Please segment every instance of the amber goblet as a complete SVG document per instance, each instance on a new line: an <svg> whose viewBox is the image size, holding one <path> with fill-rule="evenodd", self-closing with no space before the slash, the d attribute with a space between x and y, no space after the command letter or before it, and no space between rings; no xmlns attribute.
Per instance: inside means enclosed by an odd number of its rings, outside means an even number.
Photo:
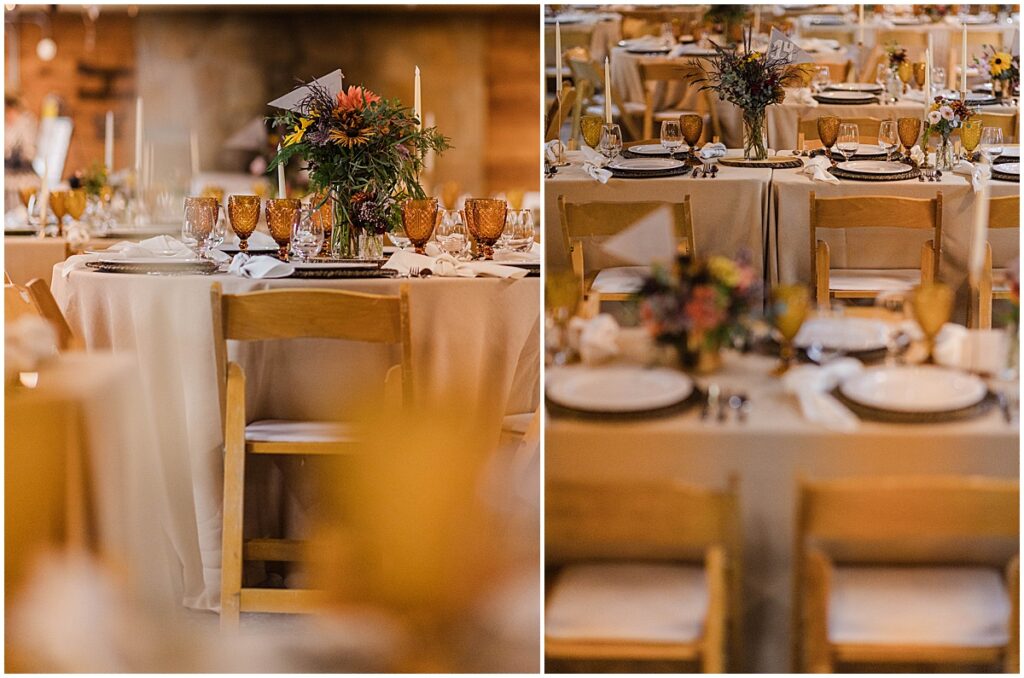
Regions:
<svg viewBox="0 0 1024 678"><path fill-rule="evenodd" d="M34 187L21 187L19 190L19 197L21 204L27 208L29 207L33 196L38 192L38 189Z"/></svg>
<svg viewBox="0 0 1024 678"><path fill-rule="evenodd" d="M406 236L414 246L416 254L425 254L424 246L429 240L434 231L437 222L438 208L438 202L436 198L426 199L408 199L402 205L402 221Z"/></svg>
<svg viewBox="0 0 1024 678"><path fill-rule="evenodd" d="M269 231L271 236L279 247L278 257L284 261L288 261L288 251L293 231L301 216L301 201L296 198L281 198L279 199L267 199L266 204L266 219Z"/></svg>
<svg viewBox="0 0 1024 678"><path fill-rule="evenodd" d="M84 213L87 205L87 196L84 189L75 189L67 192L65 198L65 209L68 215L75 221L79 220Z"/></svg>
<svg viewBox="0 0 1024 678"><path fill-rule="evenodd" d="M925 83L927 68L926 62L915 62L913 65L913 76L916 86L923 89ZM926 93L926 102L928 98Z"/></svg>
<svg viewBox="0 0 1024 678"><path fill-rule="evenodd" d="M818 135L827 156L831 159L831 149L835 144L838 138L841 121L837 116L819 116L817 119L817 127Z"/></svg>
<svg viewBox="0 0 1024 678"><path fill-rule="evenodd" d="M690 148L691 155L695 151L703 130L703 116L695 114L685 114L680 116L680 126L684 140Z"/></svg>
<svg viewBox="0 0 1024 678"><path fill-rule="evenodd" d="M581 117L580 122L581 130L584 141L591 148L596 149L600 139L601 129L605 119L601 116L595 115L586 115Z"/></svg>
<svg viewBox="0 0 1024 678"><path fill-rule="evenodd" d="M780 349L780 363L773 371L772 375L781 376L789 369L795 357L794 341L810 309L810 295L807 287L799 284L777 286L772 292L773 306L772 321L782 337Z"/></svg>
<svg viewBox="0 0 1024 678"><path fill-rule="evenodd" d="M493 259L493 245L497 242L504 230L507 216L507 201L496 199L467 199L465 211L466 223L470 233L482 249L484 259Z"/></svg>
<svg viewBox="0 0 1024 678"><path fill-rule="evenodd" d="M897 118L897 127L899 139L904 148L905 153L909 158L910 150L919 138L922 126L922 122L920 118L910 117Z"/></svg>
<svg viewBox="0 0 1024 678"><path fill-rule="evenodd" d="M910 62L905 60L897 66L896 73L903 85L902 90L905 94L907 87L913 76L913 64Z"/></svg>
<svg viewBox="0 0 1024 678"><path fill-rule="evenodd" d="M63 235L63 218L67 213L67 195L70 191L63 190L61 191L54 191L49 194L49 208L53 213L57 221L57 236ZM43 226L44 230L46 226L44 222Z"/></svg>
<svg viewBox="0 0 1024 678"><path fill-rule="evenodd" d="M228 199L227 210L232 229L239 239L239 250L245 253L248 249L247 239L254 231L258 223L261 204L260 196L252 195L231 195Z"/></svg>
<svg viewBox="0 0 1024 678"><path fill-rule="evenodd" d="M978 116L972 116L962 123L960 130L960 135L961 145L967 159L971 160L975 150L979 144L983 127L983 120Z"/></svg>
<svg viewBox="0 0 1024 678"><path fill-rule="evenodd" d="M942 327L950 319L954 297L953 289L943 283L925 283L916 288L913 298L913 313L925 337L927 353L925 364L934 364L934 352L937 336Z"/></svg>

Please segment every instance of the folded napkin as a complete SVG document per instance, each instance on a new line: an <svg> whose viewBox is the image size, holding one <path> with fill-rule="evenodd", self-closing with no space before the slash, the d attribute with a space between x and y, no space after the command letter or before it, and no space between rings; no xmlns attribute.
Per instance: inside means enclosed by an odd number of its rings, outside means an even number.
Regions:
<svg viewBox="0 0 1024 678"><path fill-rule="evenodd" d="M447 254L442 254L435 256L421 255L411 251L399 250L394 253L382 267L384 269L394 270L403 275L407 275L412 267L416 267L422 270L429 269L433 275L443 277L475 277L480 276L504 278L524 278L528 273L527 269L485 261L462 262ZM437 251L433 249L428 251Z"/></svg>
<svg viewBox="0 0 1024 678"><path fill-rule="evenodd" d="M606 157L589 147L583 146L580 150L580 154L583 159L583 168L591 178L604 184L612 177L612 172L603 168L609 161Z"/></svg>
<svg viewBox="0 0 1024 678"><path fill-rule="evenodd" d="M595 365L608 361L618 355L619 351L618 340L620 328L613 316L603 313L589 319L584 319L580 317L573 317L569 324L569 335L568 339L570 346L578 352L584 364Z"/></svg>
<svg viewBox="0 0 1024 678"><path fill-rule="evenodd" d="M857 360L850 358L840 358L823 366L811 365L799 365L790 369L783 377L783 386L785 391L796 396L803 415L807 420L821 425L831 430L846 432L855 430L859 423L857 417L829 393L842 381L857 374L863 369L863 365Z"/></svg>
<svg viewBox="0 0 1024 678"><path fill-rule="evenodd" d="M72 271L82 269L88 262L101 260L118 259L165 258L171 260L193 260L198 258L190 248L179 241L167 235L160 235L138 242L121 241L98 253L82 254L69 257L65 262L62 268L62 277L68 277ZM210 255L218 261L226 261L230 258L221 252L213 251Z"/></svg>
<svg viewBox="0 0 1024 678"><path fill-rule="evenodd" d="M954 167L953 172L970 177L973 189L976 192L982 189L991 178L992 175L990 166L980 163L974 164L962 158Z"/></svg>
<svg viewBox="0 0 1024 678"><path fill-rule="evenodd" d="M256 279L277 278L286 277L294 273L295 267L291 264L266 255L252 256L245 253L238 253L232 258L227 273L237 276Z"/></svg>
<svg viewBox="0 0 1024 678"><path fill-rule="evenodd" d="M815 107L819 106L819 102L813 98L813 93L810 88L802 88L787 89L787 96L786 103L792 103L799 104L811 107Z"/></svg>
<svg viewBox="0 0 1024 678"><path fill-rule="evenodd" d="M57 337L52 325L41 317L30 315L25 315L14 321L5 323L5 382L10 383L16 380L20 372L34 372L39 364L57 353Z"/></svg>
<svg viewBox="0 0 1024 678"><path fill-rule="evenodd" d="M798 171L811 177L813 181L818 181L836 184L840 183L839 179L826 170L832 165L828 158L821 156L817 156L806 160L803 167Z"/></svg>
<svg viewBox="0 0 1024 678"><path fill-rule="evenodd" d="M925 100L924 92L920 90L915 90L911 89L903 93L900 97L902 101L907 101L918 102L923 104Z"/></svg>
<svg viewBox="0 0 1024 678"><path fill-rule="evenodd" d="M945 366L983 374L996 375L1006 369L1009 352L1009 338L1004 330L996 329L968 329L963 326L947 323L936 338L935 359L938 364Z"/></svg>
<svg viewBox="0 0 1024 678"><path fill-rule="evenodd" d="M920 146L916 145L911 148L910 155L911 159L919 165L926 164L927 156Z"/></svg>
<svg viewBox="0 0 1024 678"><path fill-rule="evenodd" d="M79 250L85 246L90 240L91 236L89 231L83 222L74 222L65 229L65 237L69 245L72 250Z"/></svg>
<svg viewBox="0 0 1024 678"><path fill-rule="evenodd" d="M699 150L699 156L703 159L710 159L724 157L727 151L726 146L722 143L709 143L711 144L706 144Z"/></svg>
<svg viewBox="0 0 1024 678"><path fill-rule="evenodd" d="M545 157L547 162L553 165L558 163L559 149L565 152L565 147L560 140L556 139L547 142L545 145Z"/></svg>

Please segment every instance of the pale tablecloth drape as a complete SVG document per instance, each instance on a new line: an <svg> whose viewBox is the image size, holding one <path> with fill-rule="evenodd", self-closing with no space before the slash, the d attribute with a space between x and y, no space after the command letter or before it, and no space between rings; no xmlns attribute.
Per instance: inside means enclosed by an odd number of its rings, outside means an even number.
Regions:
<svg viewBox="0 0 1024 678"><path fill-rule="evenodd" d="M72 327L91 350L104 349L135 354L144 395L139 409L157 429L156 455L169 499L170 515L165 528L175 546L185 606L211 610L219 607L223 435L221 425L213 339L210 287L216 280L227 294L281 287L329 287L379 294L397 294L402 279L253 281L232 276L140 276L77 271L64 279L55 268L53 290ZM464 414L496 429L503 413L528 412L536 408L539 379L539 279L433 279L411 281L410 294L415 396L442 397L456 386L477 406ZM397 348L323 340L299 340L291 342L260 342L230 347L229 355L246 369L249 418L342 418L367 401L389 366L398 362Z"/></svg>
<svg viewBox="0 0 1024 678"><path fill-rule="evenodd" d="M1006 425L997 410L977 419L958 423L919 425L864 423L854 433L834 433L803 421L794 397L783 392L780 380L768 376L776 358L727 354L724 368L709 378L726 391L744 391L753 405L747 424L701 422L698 410L656 420L611 422L549 417L546 423L545 467L547 480L618 481L678 479L683 482L723 487L731 473L739 479L744 561L743 626L748 664L740 670L763 672L789 672L789 628L792 593L792 549L797 475L815 479L830 477L947 474L976 474L1012 478L1019 477L1019 425Z"/></svg>

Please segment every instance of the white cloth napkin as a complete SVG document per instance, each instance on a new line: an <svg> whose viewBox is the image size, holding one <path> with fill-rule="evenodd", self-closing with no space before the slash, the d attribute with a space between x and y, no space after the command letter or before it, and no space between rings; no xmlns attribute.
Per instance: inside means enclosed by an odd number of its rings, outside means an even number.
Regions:
<svg viewBox="0 0 1024 678"><path fill-rule="evenodd" d="M545 157L548 163L553 164L558 164L559 147L564 153L565 148L561 141L557 139L546 142L545 147Z"/></svg>
<svg viewBox="0 0 1024 678"><path fill-rule="evenodd" d="M813 94L810 88L801 87L797 88L789 89L786 103L794 103L811 107L815 107L819 106L819 102L813 98Z"/></svg>
<svg viewBox="0 0 1024 678"><path fill-rule="evenodd" d="M839 179L826 170L832 165L828 158L821 156L806 159L804 166L798 171L811 177L813 181L818 181L836 184L840 183Z"/></svg>
<svg viewBox="0 0 1024 678"><path fill-rule="evenodd" d="M228 269L228 273L242 277L258 279L286 277L294 273L295 267L291 264L269 256L252 256L245 253L238 253L232 259Z"/></svg>
<svg viewBox="0 0 1024 678"><path fill-rule="evenodd" d="M93 261L113 259L120 259L165 258L171 260L194 260L198 258L191 249L179 241L167 235L160 235L138 242L121 241L97 254L84 254L71 256L65 262L62 268L62 277L68 277L71 272L85 267L86 263ZM210 256L217 261L226 261L230 258L226 254L213 250Z"/></svg>
<svg viewBox="0 0 1024 678"><path fill-rule="evenodd" d="M703 159L710 159L724 157L727 151L726 146L722 143L709 143L711 144L706 144L699 150L699 156Z"/></svg>
<svg viewBox="0 0 1024 678"><path fill-rule="evenodd" d="M591 178L604 184L612 177L612 173L603 167L610 161L600 153L588 147L584 146L580 150L581 157L583 158L583 168Z"/></svg>
<svg viewBox="0 0 1024 678"><path fill-rule="evenodd" d="M913 161L919 165L926 163L927 157L924 151L917 145L916 145L910 149L910 156Z"/></svg>
<svg viewBox="0 0 1024 678"><path fill-rule="evenodd" d="M797 397L803 415L807 420L821 425L831 430L846 432L855 430L859 424L857 417L838 401L829 394L840 382L859 373L864 368L860 362L851 358L840 358L823 366L811 365L799 365L790 369L783 377L783 386L785 391L793 394Z"/></svg>
<svg viewBox="0 0 1024 678"><path fill-rule="evenodd" d="M1007 332L999 329L968 329L963 326L947 323L936 338L935 359L939 365L985 374L998 374L1006 368L1009 349Z"/></svg>
<svg viewBox="0 0 1024 678"><path fill-rule="evenodd" d="M91 237L90 233L86 225L81 222L74 222L65 229L65 237L68 243L73 250L77 250L82 248L90 241Z"/></svg>
<svg viewBox="0 0 1024 678"><path fill-rule="evenodd" d="M569 344L579 353L584 365L597 365L613 358L619 354L618 340L620 328L614 317L608 314L600 314L587 320L578 316L571 318L569 326Z"/></svg>
<svg viewBox="0 0 1024 678"><path fill-rule="evenodd" d="M515 279L525 277L528 273L527 269L485 261L462 262L447 254L442 254L435 256L421 255L411 251L399 250L394 253L381 268L394 270L403 275L407 275L412 267L417 267L421 269L429 269L434 276L447 277L475 277L480 276Z"/></svg>
<svg viewBox="0 0 1024 678"><path fill-rule="evenodd" d="M965 159L962 159L954 166L953 173L970 176L973 189L976 192L982 189L991 178L992 175L990 166L980 163L974 164Z"/></svg>
<svg viewBox="0 0 1024 678"><path fill-rule="evenodd" d="M919 90L915 90L911 89L901 95L901 100L907 101L918 102L923 104L925 101L924 92Z"/></svg>

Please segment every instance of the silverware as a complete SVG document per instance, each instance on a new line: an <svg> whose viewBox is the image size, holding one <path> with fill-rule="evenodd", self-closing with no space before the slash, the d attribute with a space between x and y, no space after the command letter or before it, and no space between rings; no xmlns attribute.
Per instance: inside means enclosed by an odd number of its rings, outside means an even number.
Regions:
<svg viewBox="0 0 1024 678"><path fill-rule="evenodd" d="M425 278L432 276L432 270L428 268L423 268L420 272L418 277Z"/></svg>
<svg viewBox="0 0 1024 678"><path fill-rule="evenodd" d="M717 164L711 166L711 174L712 178L716 178L718 172L718 168Z"/></svg>
<svg viewBox="0 0 1024 678"><path fill-rule="evenodd" d="M923 173L919 173L918 177L918 181L923 183L926 180L924 175Z"/></svg>
<svg viewBox="0 0 1024 678"><path fill-rule="evenodd" d="M413 278L419 277L420 271L420 267L415 266L410 267L408 277Z"/></svg>
<svg viewBox="0 0 1024 678"><path fill-rule="evenodd" d="M701 421L707 420L710 415L713 408L717 408L719 404L720 392L719 386L714 383L708 384L706 399L701 414Z"/></svg>
<svg viewBox="0 0 1024 678"><path fill-rule="evenodd" d="M691 175L691 178L697 178L700 167L694 167L693 171Z"/></svg>
<svg viewBox="0 0 1024 678"><path fill-rule="evenodd" d="M934 175L936 179L936 181L941 181L942 177L942 173L941 170L936 169Z"/></svg>
<svg viewBox="0 0 1024 678"><path fill-rule="evenodd" d="M740 393L739 396L741 402L738 417L740 424L745 423L752 408L752 404L748 397L745 393Z"/></svg>

